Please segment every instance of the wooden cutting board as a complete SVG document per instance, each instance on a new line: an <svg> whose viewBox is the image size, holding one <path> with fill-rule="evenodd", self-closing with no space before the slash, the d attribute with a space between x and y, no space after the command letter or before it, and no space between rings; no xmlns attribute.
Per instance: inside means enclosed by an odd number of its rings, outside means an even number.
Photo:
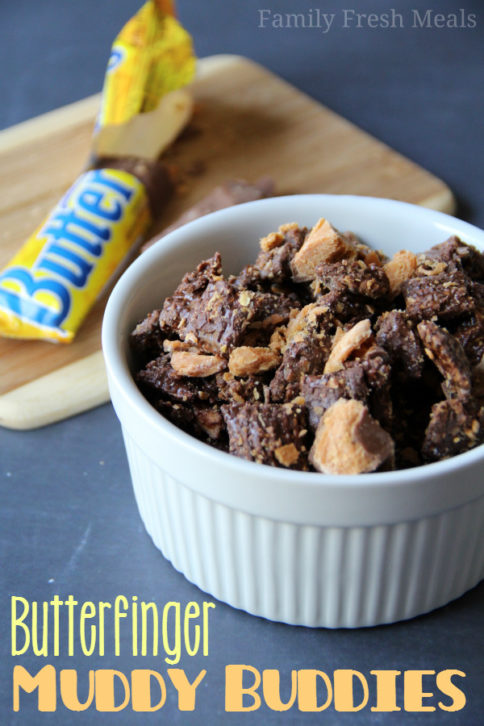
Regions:
<svg viewBox="0 0 484 726"><path fill-rule="evenodd" d="M179 214L228 178L240 177L252 181L267 173L275 179L278 193L348 193L396 198L452 213L455 199L443 182L259 66L243 58L223 55L200 60L194 93L197 104L192 128L172 148L167 156L179 171L179 187L157 226L158 230L171 223ZM0 132L0 269L7 262L79 174L87 158L99 97L94 96ZM100 346L100 330L105 298L94 307L71 345L0 339L0 425L20 429L35 428L70 416L107 401L109 396Z"/></svg>

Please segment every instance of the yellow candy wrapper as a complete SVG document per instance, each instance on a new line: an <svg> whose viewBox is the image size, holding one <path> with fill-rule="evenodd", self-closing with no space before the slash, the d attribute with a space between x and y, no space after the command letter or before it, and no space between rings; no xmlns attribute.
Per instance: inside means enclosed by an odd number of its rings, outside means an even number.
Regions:
<svg viewBox="0 0 484 726"><path fill-rule="evenodd" d="M163 96L186 85L192 80L195 68L191 38L174 17L173 3L159 0L146 3L134 17L125 25L113 44L104 83L103 94L103 101L98 120L100 126L125 123L137 114L155 110Z"/></svg>
<svg viewBox="0 0 484 726"><path fill-rule="evenodd" d="M144 236L167 194L168 176L162 164L152 161L177 135L188 119L191 111L191 97L183 86L192 79L195 64L190 37L175 19L171 0L149 0L125 26L115 41L105 79L102 105L97 124L92 157L96 164L78 178L62 199L0 274L0 335L15 338L47 340L53 342L70 342L101 291L132 249ZM101 156L110 158L105 167L98 163Z"/></svg>
<svg viewBox="0 0 484 726"><path fill-rule="evenodd" d="M60 342L70 342L86 313L131 247L145 232L151 221L147 195L142 183L133 175L119 170L104 169L88 171L78 179L40 227L29 239L0 276L0 332L7 337L42 339Z"/></svg>
<svg viewBox="0 0 484 726"><path fill-rule="evenodd" d="M174 16L174 8L171 0L149 0L123 28L113 44L104 83L102 105L98 116L94 141L94 151L98 156L127 155L153 159L176 137L191 115L192 109L192 99L185 87L193 78L195 71L195 60L191 38Z"/></svg>

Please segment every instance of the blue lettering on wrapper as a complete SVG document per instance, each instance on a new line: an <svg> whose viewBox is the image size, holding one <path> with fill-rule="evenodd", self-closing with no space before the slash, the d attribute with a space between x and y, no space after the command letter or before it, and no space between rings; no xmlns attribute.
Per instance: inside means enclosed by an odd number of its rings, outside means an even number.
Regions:
<svg viewBox="0 0 484 726"><path fill-rule="evenodd" d="M8 270L0 276L0 283L6 280L12 280L20 283L29 297L24 297L7 289L0 288L0 305L9 309L24 319L27 319L40 325L54 328L60 325L69 312L71 301L69 291L60 282L50 279L34 280L29 272L22 268L13 268ZM57 310L35 301L35 294L41 291L51 293L58 301L61 306Z"/></svg>
<svg viewBox="0 0 484 726"><path fill-rule="evenodd" d="M95 257L101 257L103 249L101 241L108 241L112 235L109 227L103 226L98 226L88 220L81 217L73 209L67 212L62 212L55 215L49 220L49 224L39 233L56 240L65 240L73 243L82 248ZM85 237L90 234L94 239L102 240L94 242Z"/></svg>
<svg viewBox="0 0 484 726"><path fill-rule="evenodd" d="M83 288L86 284L93 267L89 262L71 250L67 249L57 244L53 244L49 246L49 255L54 255L64 259L72 266L70 267L62 264L46 255L42 258L41 262L37 265L37 269L43 269L54 273L67 280L77 288Z"/></svg>
<svg viewBox="0 0 484 726"><path fill-rule="evenodd" d="M107 72L112 72L116 67L122 63L126 54L125 49L121 46L113 45L107 68Z"/></svg>
<svg viewBox="0 0 484 726"><path fill-rule="evenodd" d="M105 196L102 192L98 192L94 190L86 190L79 195L78 202L81 208L93 214L97 214L103 218L114 221L118 221L121 217L122 213L122 205L118 202L114 203L113 208L109 209L102 206Z"/></svg>
<svg viewBox="0 0 484 726"><path fill-rule="evenodd" d="M128 201L132 198L134 192L133 188L122 183L119 179L115 179L106 174L104 169L93 171L92 179L93 183L99 183L104 186L106 186L119 193Z"/></svg>
<svg viewBox="0 0 484 726"><path fill-rule="evenodd" d="M99 258L103 255L105 245L111 241L114 225L122 219L125 208L135 193L135 188L128 182L110 175L108 170L89 171L75 183L53 211L36 235L37 239L45 238L45 243L31 268L19 266L8 268L0 275L0 308L10 311L26 321L58 330L70 311L72 302L71 293L72 288L82 289L86 286ZM41 303L36 296L41 291L52 297L52 305Z"/></svg>

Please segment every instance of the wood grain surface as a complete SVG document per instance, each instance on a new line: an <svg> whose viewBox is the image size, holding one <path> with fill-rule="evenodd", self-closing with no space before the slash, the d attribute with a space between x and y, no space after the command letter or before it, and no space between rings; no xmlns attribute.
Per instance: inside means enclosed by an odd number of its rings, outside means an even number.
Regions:
<svg viewBox="0 0 484 726"><path fill-rule="evenodd" d="M252 181L269 173L276 181L277 193L348 193L395 198L452 213L455 200L445 183L256 64L238 56L215 56L199 61L199 73L193 89L197 107L191 126L165 155L178 173L178 190L152 232L163 228L217 185L234 176ZM0 267L4 266L81 172L88 157L93 126L100 98L95 96L0 132ZM0 425L24 430L56 421L105 402L109 397L100 348L100 330L106 295L92 309L72 345L0 339Z"/></svg>

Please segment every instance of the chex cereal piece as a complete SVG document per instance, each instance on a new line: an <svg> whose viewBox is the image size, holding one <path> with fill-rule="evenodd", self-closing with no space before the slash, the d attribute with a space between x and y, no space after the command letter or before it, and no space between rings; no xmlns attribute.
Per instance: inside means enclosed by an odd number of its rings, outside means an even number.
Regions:
<svg viewBox="0 0 484 726"><path fill-rule="evenodd" d="M432 408L429 423L425 432L425 436L422 448L422 455L426 461L437 461L463 452L484 441L484 407L479 407L471 404L466 406L463 402L456 400L446 400L436 403Z"/></svg>
<svg viewBox="0 0 484 726"><path fill-rule="evenodd" d="M308 411L310 427L316 429L322 416L340 398L360 400L365 403L368 399L369 391L366 383L364 370L360 364L354 364L345 369L319 376L304 376L301 388L301 393Z"/></svg>
<svg viewBox="0 0 484 726"><path fill-rule="evenodd" d="M383 268L375 263L367 264L362 260L344 259L337 262L325 263L317 268L316 274L323 287L329 290L342 289L353 295L376 300L386 296L389 291L389 281Z"/></svg>
<svg viewBox="0 0 484 726"><path fill-rule="evenodd" d="M163 336L161 332L159 324L160 310L154 310L147 315L142 321L138 323L130 335L130 347L137 358L147 361L157 356L161 351L163 343Z"/></svg>
<svg viewBox="0 0 484 726"><path fill-rule="evenodd" d="M230 452L242 458L274 466L282 466L290 468L307 469L307 451L306 447L307 419L305 410L300 405L255 403L223 405L221 410L225 420L229 437Z"/></svg>
<svg viewBox="0 0 484 726"><path fill-rule="evenodd" d="M190 403L198 401L211 402L217 398L217 391L214 379L210 378L190 378L177 374L170 363L170 357L165 353L150 362L136 374L136 379L145 393L150 399L157 398L161 394L167 396L171 400L182 403Z"/></svg>
<svg viewBox="0 0 484 726"><path fill-rule="evenodd" d="M471 367L462 347L458 341L445 330L431 321L422 321L417 326L418 333L423 343L425 352L436 366L443 377L442 388L446 398L466 400L470 397L472 386L472 380Z"/></svg>
<svg viewBox="0 0 484 726"><path fill-rule="evenodd" d="M458 271L450 273L445 271L437 274L419 276L411 278L404 283L402 290L406 305L406 311L409 317L417 320L428 319L435 317L443 321L452 320L471 312L475 309L475 302L468 294L468 278L462 273Z"/></svg>
<svg viewBox="0 0 484 726"><path fill-rule="evenodd" d="M404 377L417 378L421 376L424 364L424 357L421 343L411 322L403 311L397 310L392 310L382 314L378 319L376 325L376 342L388 352L392 365L395 365Z"/></svg>

